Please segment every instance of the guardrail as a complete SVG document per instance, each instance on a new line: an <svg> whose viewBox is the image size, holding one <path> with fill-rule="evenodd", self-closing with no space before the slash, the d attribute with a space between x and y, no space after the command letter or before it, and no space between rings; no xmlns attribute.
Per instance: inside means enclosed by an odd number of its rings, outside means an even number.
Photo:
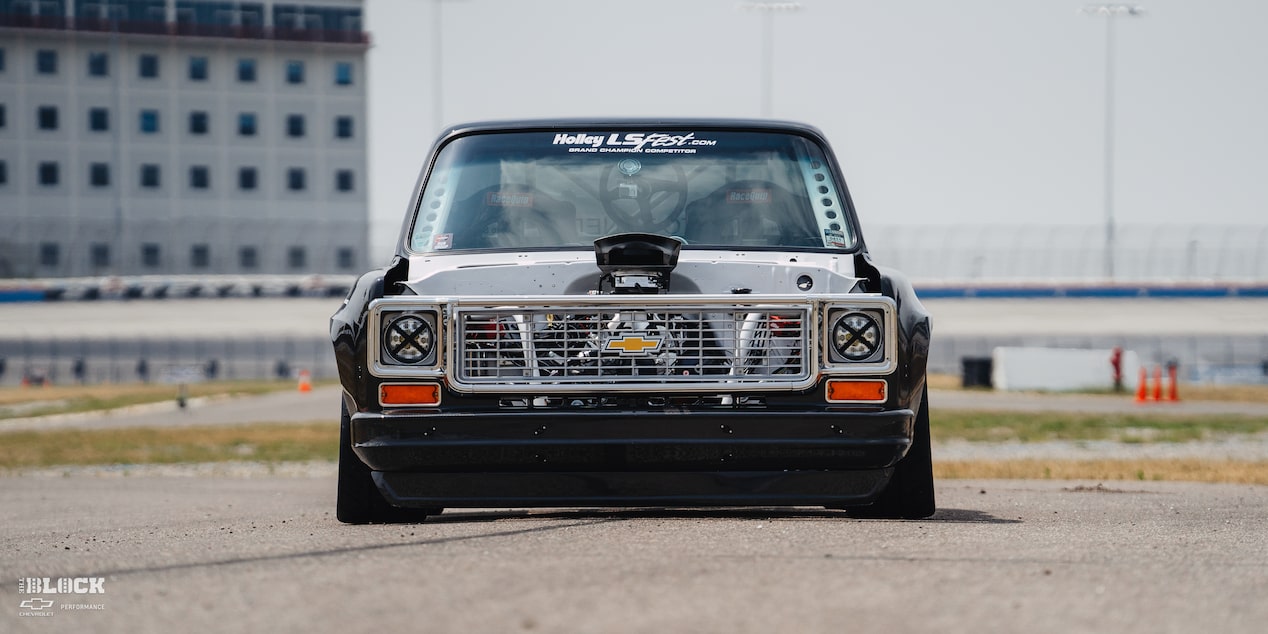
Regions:
<svg viewBox="0 0 1268 634"><path fill-rule="evenodd" d="M0 339L0 386L163 382L168 383L198 380L250 380L295 379L301 371L307 371L313 380L336 378L337 374L331 343L323 338L244 337L225 339L166 338L115 338L58 340Z"/></svg>
<svg viewBox="0 0 1268 634"><path fill-rule="evenodd" d="M370 45L369 33L357 30L300 29L261 26L257 25L212 25L156 21L116 20L89 18L72 18L61 16L38 16L0 13L0 27L29 29L58 30L145 35L207 37L235 39L253 39Z"/></svg>
<svg viewBox="0 0 1268 634"><path fill-rule="evenodd" d="M84 278L54 278L35 280L0 280L0 302L123 300L213 297L339 297L347 294L356 280L355 276L345 275L333 276L307 275L303 276L152 276Z"/></svg>

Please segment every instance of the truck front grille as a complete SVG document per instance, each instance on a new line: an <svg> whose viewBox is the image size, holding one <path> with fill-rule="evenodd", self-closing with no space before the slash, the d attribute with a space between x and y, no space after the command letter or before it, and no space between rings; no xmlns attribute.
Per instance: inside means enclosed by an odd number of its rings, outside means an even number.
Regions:
<svg viewBox="0 0 1268 634"><path fill-rule="evenodd" d="M591 386L620 391L631 389L663 389L672 393L706 388L719 391L792 389L811 383L813 314L809 304L765 305L635 305L606 303L598 306L458 306L450 317L450 378L456 387L472 389L516 387L565 391Z"/></svg>

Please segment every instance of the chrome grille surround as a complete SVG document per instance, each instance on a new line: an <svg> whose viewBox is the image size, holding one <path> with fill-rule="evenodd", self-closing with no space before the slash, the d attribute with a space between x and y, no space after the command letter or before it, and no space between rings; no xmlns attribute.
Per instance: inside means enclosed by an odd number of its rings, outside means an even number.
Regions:
<svg viewBox="0 0 1268 634"><path fill-rule="evenodd" d="M664 295L524 296L427 298L414 296L381 298L371 303L370 338L381 337L380 314L441 308L443 348L439 364L450 389L462 393L517 394L594 394L638 392L709 393L799 391L813 387L821 374L882 374L894 368L894 301L877 295L824 296L722 295ZM864 363L820 365L825 353L823 316L827 307L857 307L882 316L887 342L883 354ZM385 364L381 358L372 360L371 372L378 376L420 376L419 368Z"/></svg>

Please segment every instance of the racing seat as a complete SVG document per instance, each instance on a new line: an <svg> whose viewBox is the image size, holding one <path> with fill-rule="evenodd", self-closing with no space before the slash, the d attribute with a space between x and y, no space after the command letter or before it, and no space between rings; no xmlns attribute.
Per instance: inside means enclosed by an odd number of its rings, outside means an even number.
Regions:
<svg viewBox="0 0 1268 634"><path fill-rule="evenodd" d="M456 202L449 225L452 229L453 239L452 249L553 247L576 242L576 209L573 203L559 200L531 187L515 185L496 185L479 190L467 198Z"/></svg>
<svg viewBox="0 0 1268 634"><path fill-rule="evenodd" d="M771 182L762 180L741 180L727 183L707 196L691 203L686 210L685 239L691 244L708 244L742 246L822 246L822 239L817 236L816 224L811 217L809 200Z"/></svg>

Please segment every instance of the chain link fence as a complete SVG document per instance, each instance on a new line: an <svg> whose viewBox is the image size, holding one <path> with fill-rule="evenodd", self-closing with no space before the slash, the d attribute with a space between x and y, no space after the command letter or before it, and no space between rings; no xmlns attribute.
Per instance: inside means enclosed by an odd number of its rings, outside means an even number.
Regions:
<svg viewBox="0 0 1268 634"><path fill-rule="evenodd" d="M896 268L918 282L1019 282L1040 284L1052 281L1085 281L1093 283L1107 281L1105 226L972 225L954 226L922 226L864 225L868 248L880 263ZM1125 225L1116 229L1113 257L1114 282L1172 282L1187 283L1268 281L1268 225L1227 226Z"/></svg>

